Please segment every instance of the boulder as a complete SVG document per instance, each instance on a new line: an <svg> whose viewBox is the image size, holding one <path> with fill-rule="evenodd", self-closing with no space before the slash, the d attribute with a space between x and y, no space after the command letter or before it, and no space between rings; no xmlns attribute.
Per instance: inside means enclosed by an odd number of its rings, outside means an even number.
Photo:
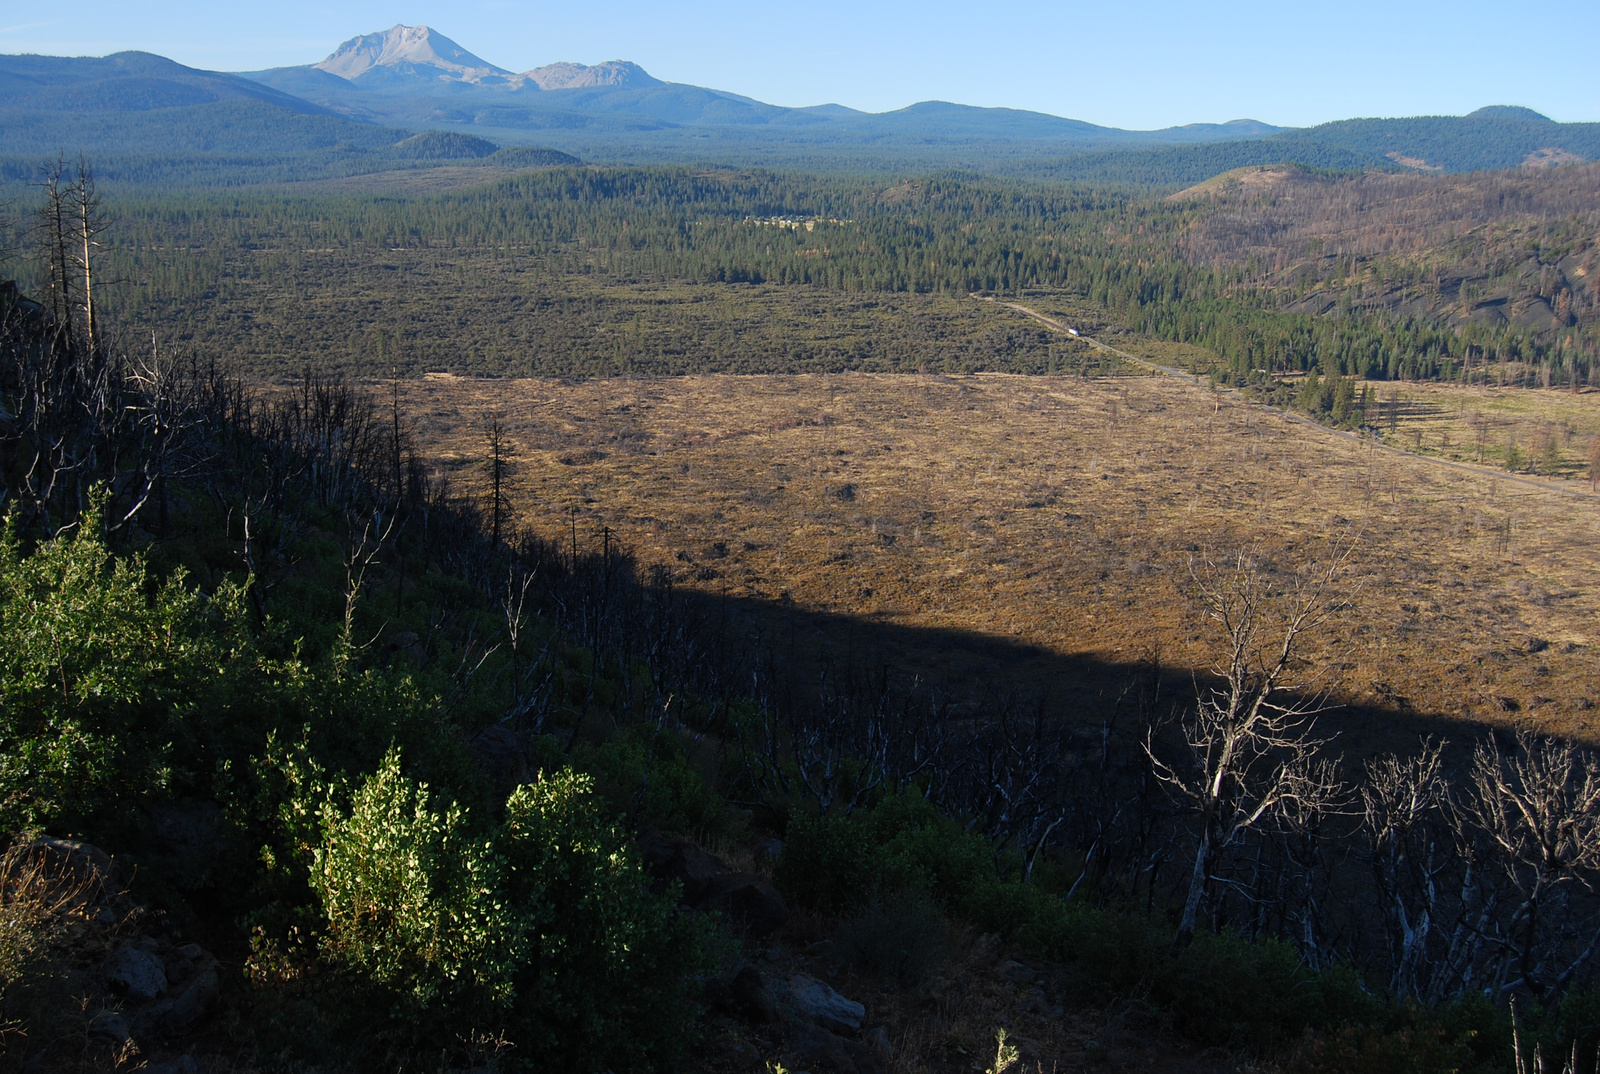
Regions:
<svg viewBox="0 0 1600 1074"><path fill-rule="evenodd" d="M172 879L182 889L192 891L206 886L210 881L214 864L228 852L229 844L224 834L225 819L222 809L215 801L188 800L160 804L147 811L144 827L145 843L152 855L165 861L172 872Z"/></svg>
<svg viewBox="0 0 1600 1074"><path fill-rule="evenodd" d="M10 875L5 880L45 884L51 889L50 902L77 910L106 905L116 900L117 890L112 859L106 852L89 844L67 839L42 837L34 840L8 862Z"/></svg>
<svg viewBox="0 0 1600 1074"><path fill-rule="evenodd" d="M731 868L721 859L685 839L669 837L649 828L640 837L638 846L645 869L657 880L655 887L659 894L673 879L683 883L683 904L697 907L712 880L731 873Z"/></svg>
<svg viewBox="0 0 1600 1074"><path fill-rule="evenodd" d="M725 993L733 1013L750 1022L765 1023L776 1021L778 1017L778 1009L767 989L763 975L754 966L745 966L726 983Z"/></svg>
<svg viewBox="0 0 1600 1074"><path fill-rule="evenodd" d="M840 1037L819 1026L808 1024L797 1026L790 1039L791 1068L811 1069L840 1072L844 1074L857 1074L856 1063Z"/></svg>
<svg viewBox="0 0 1600 1074"><path fill-rule="evenodd" d="M100 1010L91 1019L88 1029L90 1036L107 1039L120 1044L130 1039L131 1035L126 1019L122 1013L114 1010Z"/></svg>
<svg viewBox="0 0 1600 1074"><path fill-rule="evenodd" d="M217 959L197 944L186 943L168 950L166 963L167 991L166 997L135 1012L136 1028L140 1034L151 1033L161 1036L173 1036L184 1032L210 1011L220 997L220 982Z"/></svg>
<svg viewBox="0 0 1600 1074"><path fill-rule="evenodd" d="M426 664L426 652L417 634L410 631L402 631L393 635L389 640L388 646L391 657L403 657L418 667Z"/></svg>
<svg viewBox="0 0 1600 1074"><path fill-rule="evenodd" d="M858 1033L865 1016L865 1006L843 997L827 984L807 974L797 973L786 980L786 990L795 1012L805 1019L833 1033Z"/></svg>
<svg viewBox="0 0 1600 1074"><path fill-rule="evenodd" d="M742 927L751 938L758 939L771 935L787 923L789 915L785 901L769 880L756 874L729 872L712 878L705 883L690 904L698 909L721 912L728 920Z"/></svg>
<svg viewBox="0 0 1600 1074"><path fill-rule="evenodd" d="M793 1067L812 1070L840 1072L838 1074L882 1074L885 1065L872 1048L862 1042L843 1038L818 1025L802 1024L795 1027L790 1039L789 1053Z"/></svg>
<svg viewBox="0 0 1600 1074"><path fill-rule="evenodd" d="M119 949L108 958L104 970L108 986L115 992L135 1001L153 1000L167 990L167 982L162 960L153 953L134 947L126 946Z"/></svg>
<svg viewBox="0 0 1600 1074"><path fill-rule="evenodd" d="M220 994L220 983L214 963L195 975L170 1002L170 1006L160 1014L156 1021L159 1028L169 1034L176 1034L188 1028L211 1009Z"/></svg>
<svg viewBox="0 0 1600 1074"><path fill-rule="evenodd" d="M1017 961L1010 960L999 963L997 971L1002 978L1015 983L1030 983L1035 980L1036 974L1034 970Z"/></svg>

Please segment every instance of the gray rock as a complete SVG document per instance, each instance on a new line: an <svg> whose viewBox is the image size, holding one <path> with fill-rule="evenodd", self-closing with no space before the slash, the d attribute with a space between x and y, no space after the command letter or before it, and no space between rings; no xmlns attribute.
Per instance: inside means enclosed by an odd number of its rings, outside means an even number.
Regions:
<svg viewBox="0 0 1600 1074"><path fill-rule="evenodd" d="M28 844L25 851L29 865L37 868L56 885L65 889L62 893L73 908L80 909L114 901L117 893L112 858L102 850L89 844L73 840L41 837Z"/></svg>
<svg viewBox="0 0 1600 1074"><path fill-rule="evenodd" d="M194 962L206 957L204 950L196 943L186 943L175 948L173 952L176 957Z"/></svg>
<svg viewBox="0 0 1600 1074"><path fill-rule="evenodd" d="M1002 978L1016 983L1031 983L1036 977L1035 971L1020 962L1012 961L1006 961L999 964L997 971Z"/></svg>
<svg viewBox="0 0 1600 1074"><path fill-rule="evenodd" d="M168 1033L177 1033L187 1028L210 1010L220 994L220 984L216 970L213 965L197 974L178 995L171 1000L171 1005L160 1020L161 1029Z"/></svg>
<svg viewBox="0 0 1600 1074"><path fill-rule="evenodd" d="M777 1007L768 991L762 974L753 966L745 966L728 983L728 992L737 1013L750 1022L765 1023L775 1021L778 1016Z"/></svg>
<svg viewBox="0 0 1600 1074"><path fill-rule="evenodd" d="M127 1021L121 1012L110 1010L101 1010L92 1017L89 1026L89 1032L91 1036L108 1039L120 1043L127 1041L131 1036Z"/></svg>
<svg viewBox="0 0 1600 1074"><path fill-rule="evenodd" d="M690 904L699 909L720 912L731 921L742 927L751 938L758 939L771 935L787 923L789 915L785 901L769 880L754 873L726 873L706 881Z"/></svg>
<svg viewBox="0 0 1600 1074"><path fill-rule="evenodd" d="M212 801L191 800L158 805L149 810L146 817L146 842L152 852L171 861L177 868L176 878L182 886L191 889L204 885L214 864L230 848L224 833L224 815L220 806Z"/></svg>
<svg viewBox="0 0 1600 1074"><path fill-rule="evenodd" d="M489 785L497 813L503 811L505 802L518 787L533 780L538 771L530 737L507 723L496 723L485 728L474 737L469 746L474 769Z"/></svg>
<svg viewBox="0 0 1600 1074"><path fill-rule="evenodd" d="M673 880L681 881L683 888L683 900L685 904L698 907L708 885L717 878L732 873L727 863L688 840L668 837L652 829L641 834L638 846L645 869L658 881L656 887L662 891Z"/></svg>
<svg viewBox="0 0 1600 1074"><path fill-rule="evenodd" d="M155 954L133 947L123 947L110 956L105 965L105 973L107 981L112 990L137 1001L147 1001L155 998L167 990L167 982L162 962Z"/></svg>
<svg viewBox="0 0 1600 1074"><path fill-rule="evenodd" d="M796 1065L803 1064L809 1069L838 1072L838 1074L882 1074L885 1069L884 1063L871 1047L861 1042L844 1038L820 1026L808 1024L802 1024L796 1027L790 1038L790 1055Z"/></svg>
<svg viewBox="0 0 1600 1074"><path fill-rule="evenodd" d="M792 976L786 982L788 996L797 1011L805 1018L834 1033L854 1033L860 1030L865 1014L865 1006L844 997L827 984L807 974L800 973Z"/></svg>
<svg viewBox="0 0 1600 1074"><path fill-rule="evenodd" d="M846 1074L857 1074L856 1063L840 1037L819 1026L803 1024L795 1028L790 1044L790 1068L801 1066Z"/></svg>

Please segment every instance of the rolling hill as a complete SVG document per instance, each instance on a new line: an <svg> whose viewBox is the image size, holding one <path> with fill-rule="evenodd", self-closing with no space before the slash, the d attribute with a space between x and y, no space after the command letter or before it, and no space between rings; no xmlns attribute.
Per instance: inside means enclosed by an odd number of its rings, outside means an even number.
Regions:
<svg viewBox="0 0 1600 1074"><path fill-rule="evenodd" d="M233 185L329 178L449 160L491 160L497 146L539 144L541 160L585 159L610 163L693 163L885 174L961 169L1039 180L1183 187L1234 168L1289 163L1335 171L1476 171L1600 159L1600 124L1560 124L1527 109L1495 105L1464 116L1348 119L1306 129L1282 129L1252 120L1192 124L1152 131L1129 131L1032 111L927 100L885 113L866 113L834 104L798 108L777 106L724 90L662 81L625 59L589 65L559 61L519 73L497 66L428 27L400 27L352 38L319 62L238 75L193 69L151 54L129 52L101 58L0 56L0 181L34 173L41 156L84 151L109 175L144 185ZM393 148L418 132L457 134L477 142L436 142L427 150Z"/></svg>

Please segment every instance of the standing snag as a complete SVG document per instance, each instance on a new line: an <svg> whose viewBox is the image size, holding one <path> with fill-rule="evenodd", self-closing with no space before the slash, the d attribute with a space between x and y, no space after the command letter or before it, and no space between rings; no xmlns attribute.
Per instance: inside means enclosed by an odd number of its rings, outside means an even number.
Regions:
<svg viewBox="0 0 1600 1074"><path fill-rule="evenodd" d="M1315 757L1328 740L1314 735L1314 716L1325 708L1326 692L1315 676L1305 680L1294 675L1297 649L1308 631L1314 630L1347 605L1338 588L1347 570L1350 548L1346 546L1323 565L1280 581L1253 550L1243 550L1220 562L1207 557L1190 563L1198 602L1221 633L1227 650L1214 669L1219 683L1200 690L1195 706L1182 720L1183 746L1172 763L1161 758L1154 731L1144 745L1157 777L1188 802L1197 824L1189 884L1175 942L1179 947L1189 944L1219 871L1222 856L1251 833L1293 813L1318 812L1343 792L1331 766Z"/></svg>
<svg viewBox="0 0 1600 1074"><path fill-rule="evenodd" d="M1580 890L1591 890L1600 879L1600 762L1566 741L1521 735L1512 754L1495 745L1480 744L1474 756L1469 787L1460 808L1469 825L1479 834L1516 910L1499 918L1487 940L1494 952L1485 981L1500 995L1523 989L1541 999L1561 991L1590 963L1600 943L1600 915L1575 898Z"/></svg>

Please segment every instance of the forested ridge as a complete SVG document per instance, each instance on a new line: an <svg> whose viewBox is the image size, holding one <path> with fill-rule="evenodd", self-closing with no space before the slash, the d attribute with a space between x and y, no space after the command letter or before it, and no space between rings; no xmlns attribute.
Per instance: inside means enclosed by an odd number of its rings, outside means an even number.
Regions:
<svg viewBox="0 0 1600 1074"><path fill-rule="evenodd" d="M844 296L945 296L1060 291L1088 298L1132 330L1203 346L1220 358L1211 372L1231 380L1310 370L1326 376L1588 384L1596 364L1595 166L1567 166L1539 171L1465 176L1352 176L1269 168L1284 181L1162 200L1122 187L1066 189L952 173L892 183L857 178L677 168L560 168L537 171L483 187L430 196L302 195L248 191L122 202L108 260L127 312L179 340L237 353L251 326L239 317L197 333L188 309L203 298L212 317L234 310L248 293L257 319L277 302L276 322L298 326L296 339L327 341L333 358L352 370L375 358L372 341L416 339L435 363L459 370L560 372L560 364L513 329L489 341L470 323L432 316L436 306L484 303L535 310L614 284L757 285ZM697 361L690 335L646 346L614 335L571 369L729 369L731 336ZM832 344L802 352L764 341L736 360L740 369L859 368L866 354ZM960 368L1036 369L1050 366L1037 349L1006 344L991 352L964 350ZM317 309L352 287L360 291L336 318ZM630 311L603 315L591 334L624 327Z"/></svg>

